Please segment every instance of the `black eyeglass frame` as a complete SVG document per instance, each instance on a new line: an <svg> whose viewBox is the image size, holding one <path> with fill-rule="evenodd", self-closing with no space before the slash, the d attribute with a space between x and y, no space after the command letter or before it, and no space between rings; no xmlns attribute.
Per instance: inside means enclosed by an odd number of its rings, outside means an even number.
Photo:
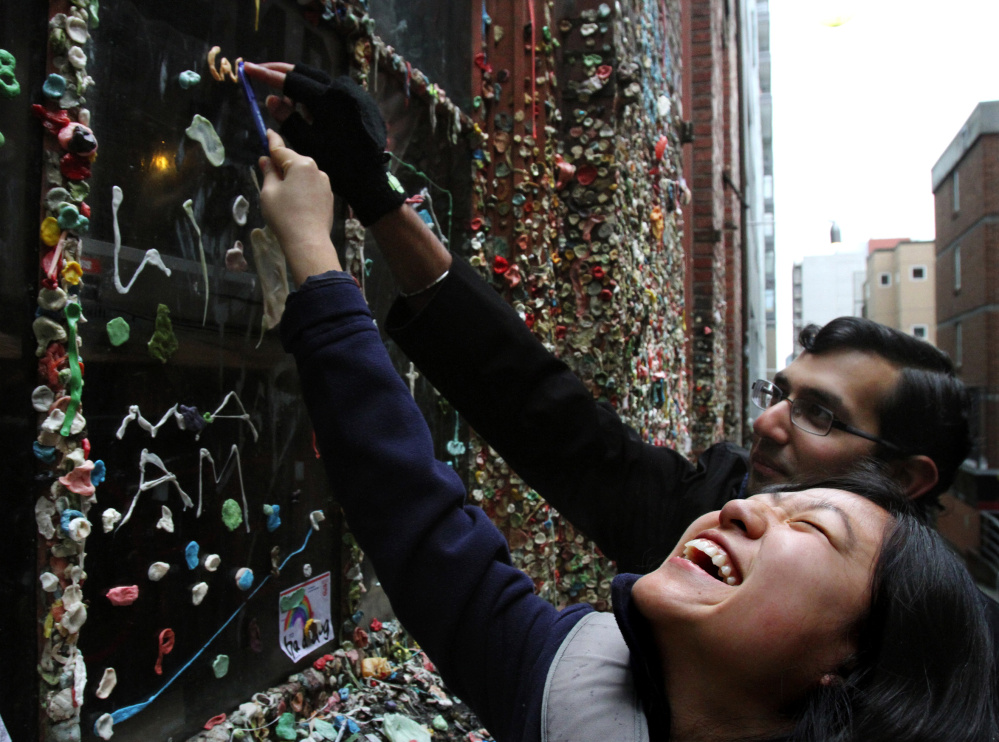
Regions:
<svg viewBox="0 0 999 742"><path fill-rule="evenodd" d="M879 444L901 455L907 453L900 447L882 438L866 432L845 423L838 419L832 411L816 403L809 403L829 414L830 420L830 427L824 432L817 432L803 427L795 421L794 408L798 401L790 398L784 391L771 382L763 379L759 379L752 384L751 391L751 399L754 405L760 409L766 410L784 401L790 402L791 408L791 421L793 425L807 433L820 436L825 436L834 428ZM758 402L758 397L765 388L775 399L768 408Z"/></svg>

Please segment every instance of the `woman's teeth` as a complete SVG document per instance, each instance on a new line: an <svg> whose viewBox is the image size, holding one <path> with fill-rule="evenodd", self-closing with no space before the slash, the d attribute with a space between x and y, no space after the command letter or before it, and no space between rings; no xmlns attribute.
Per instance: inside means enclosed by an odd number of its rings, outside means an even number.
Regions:
<svg viewBox="0 0 999 742"><path fill-rule="evenodd" d="M698 552L708 558L717 569L718 574L717 578L731 586L739 585L741 580L734 570L728 555L719 545L707 539L697 538L684 544L683 558L693 562L703 567L703 563L699 563L696 556Z"/></svg>

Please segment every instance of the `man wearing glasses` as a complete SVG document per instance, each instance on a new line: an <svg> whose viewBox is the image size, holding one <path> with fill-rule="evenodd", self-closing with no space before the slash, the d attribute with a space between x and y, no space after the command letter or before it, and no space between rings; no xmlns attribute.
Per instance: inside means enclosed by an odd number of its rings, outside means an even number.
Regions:
<svg viewBox="0 0 999 742"><path fill-rule="evenodd" d="M389 185L384 165L385 127L375 102L348 79L331 80L320 71L281 63L245 65L246 74L283 92L266 100L292 147L313 157L360 221L371 229L402 293L385 322L390 334L436 388L524 480L615 561L621 571L642 573L659 565L692 519L767 485L841 473L866 456L882 459L928 516L970 449L967 394L945 355L923 341L860 318L840 318L822 328L808 327L801 338L805 352L771 382L760 380L753 385L752 399L763 411L755 422L751 453L727 442L712 446L693 464L678 452L644 442L609 406L597 402L584 384L534 337L521 319L467 263L451 255L422 220ZM308 120L294 110L295 103L307 107Z"/></svg>

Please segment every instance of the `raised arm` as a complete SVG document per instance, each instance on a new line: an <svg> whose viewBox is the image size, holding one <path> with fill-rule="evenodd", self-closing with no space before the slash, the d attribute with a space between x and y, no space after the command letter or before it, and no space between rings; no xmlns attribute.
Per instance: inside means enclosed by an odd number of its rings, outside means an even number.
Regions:
<svg viewBox="0 0 999 742"><path fill-rule="evenodd" d="M371 560L400 620L437 664L452 691L467 701L499 740L531 739L537 733L545 673L555 650L585 606L561 613L533 594L533 582L511 565L505 540L480 509L464 506L464 490L452 469L434 459L430 431L385 351L368 309L352 277L334 270L307 278L289 298L281 327L282 341L297 360L304 397L333 490L361 547ZM279 137L271 135L272 164L266 164L261 200L266 218L283 246L295 277L337 260L327 236L329 225L318 189L329 189L314 163L284 147ZM287 241L298 238L305 249Z"/></svg>
<svg viewBox="0 0 999 742"><path fill-rule="evenodd" d="M607 406L598 404L577 377L538 342L513 310L465 264L452 258L423 221L396 196L387 196L380 183L387 182L382 160L373 155L384 142L384 127L373 101L357 86L345 80L319 82L320 72L279 63L247 66L246 72L306 104L313 120L311 124L294 111L291 98L268 97L269 110L310 154L317 153L320 167L331 172L358 155L341 151L344 140L365 142L364 177L352 179L332 178L332 188L343 194L372 230L403 294L421 291L449 270L449 276L430 291L397 302L388 318L388 330L428 379L524 479L626 571L640 572L659 565L690 518L718 507L733 496L745 471L743 460L728 449L708 452L704 467L696 468L677 452L648 445Z"/></svg>

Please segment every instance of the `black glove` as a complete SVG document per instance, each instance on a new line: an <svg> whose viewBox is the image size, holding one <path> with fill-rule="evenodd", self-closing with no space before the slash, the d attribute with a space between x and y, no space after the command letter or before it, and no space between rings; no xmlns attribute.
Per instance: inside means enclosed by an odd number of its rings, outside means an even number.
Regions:
<svg viewBox="0 0 999 742"><path fill-rule="evenodd" d="M385 214L405 203L405 196L390 185L385 167L386 126L375 102L357 83L345 75L334 80L323 72L298 63L285 77L284 94L295 102L304 104L313 118L311 126L295 111L283 124L279 132L295 150L313 158L320 169L328 175L333 192L345 198L363 225L369 226Z"/></svg>

